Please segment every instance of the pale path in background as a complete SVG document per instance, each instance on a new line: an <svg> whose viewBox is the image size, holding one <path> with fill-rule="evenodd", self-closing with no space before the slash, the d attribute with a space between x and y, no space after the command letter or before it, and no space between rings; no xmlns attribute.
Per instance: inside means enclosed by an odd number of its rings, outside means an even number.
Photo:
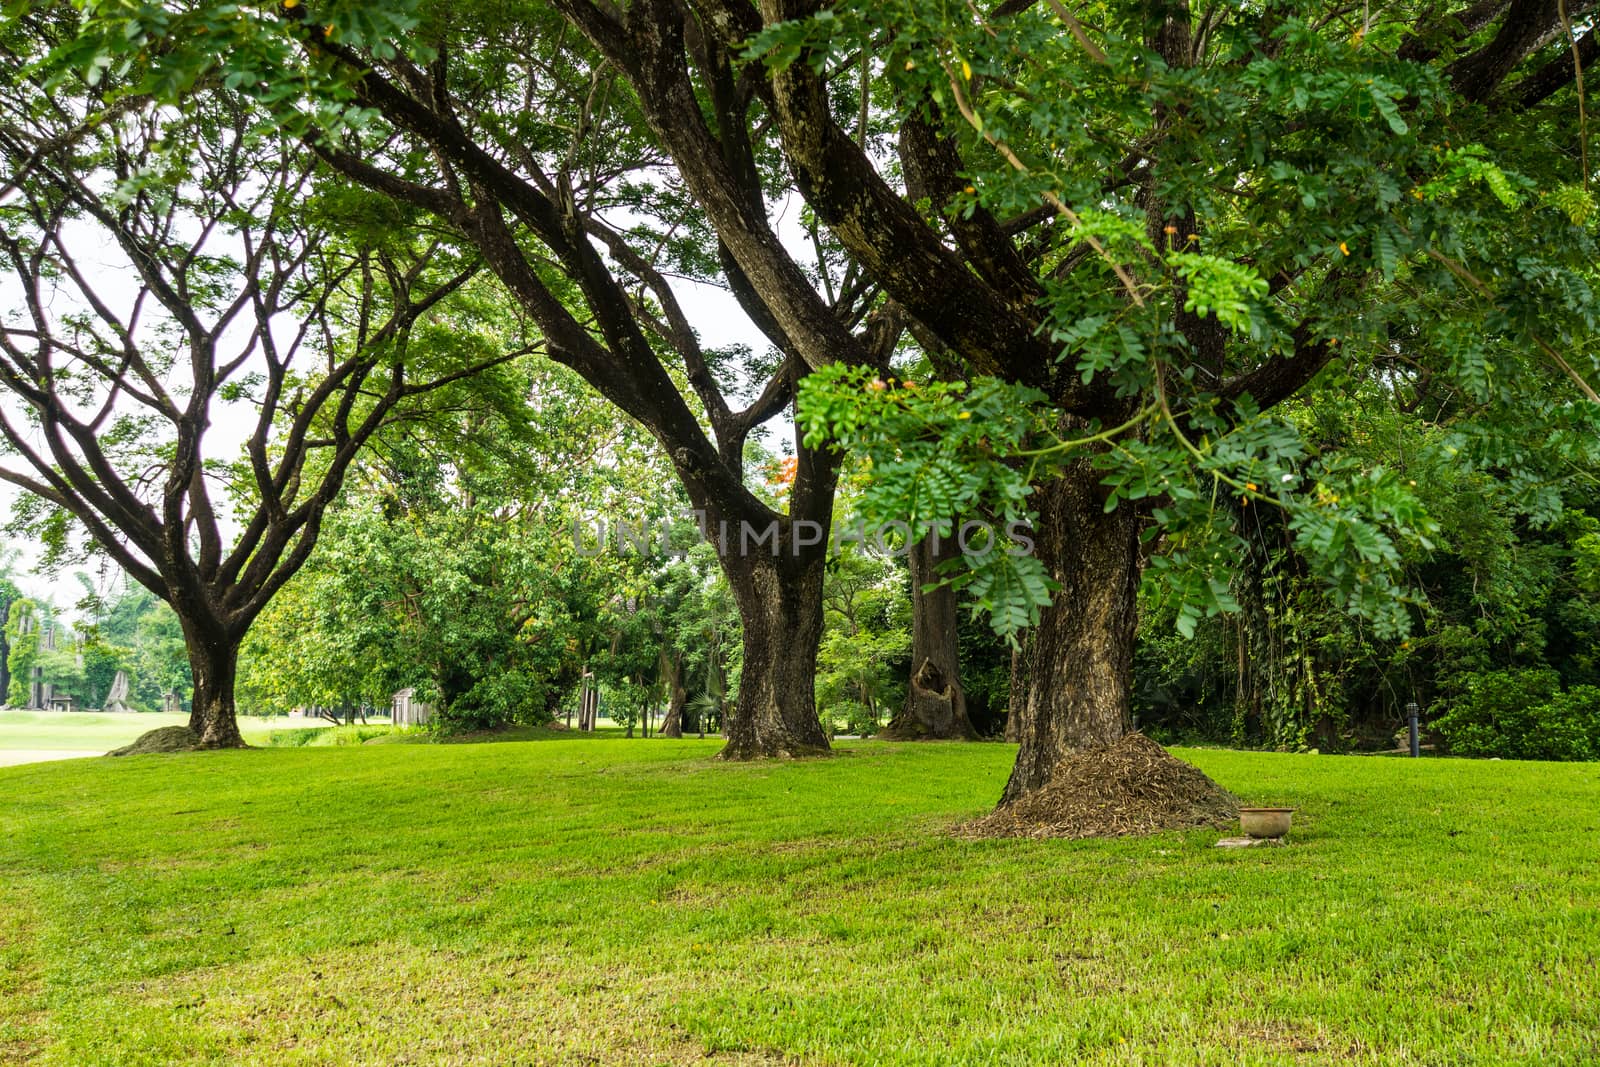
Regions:
<svg viewBox="0 0 1600 1067"><path fill-rule="evenodd" d="M16 766L26 764L59 760L81 758L104 755L100 752L86 751L8 749L0 749L0 767Z"/></svg>

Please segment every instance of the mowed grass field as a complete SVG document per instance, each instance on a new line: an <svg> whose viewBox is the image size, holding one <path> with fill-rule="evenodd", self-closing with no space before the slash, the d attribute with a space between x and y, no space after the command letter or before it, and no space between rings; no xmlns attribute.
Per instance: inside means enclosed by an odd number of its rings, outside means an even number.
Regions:
<svg viewBox="0 0 1600 1067"><path fill-rule="evenodd" d="M0 710L0 766L5 766L7 752L102 752L127 745L147 731L174 725L188 725L188 714L145 713L59 712ZM240 719L241 731L250 743L264 743L268 733L291 727L312 727L329 725L314 720L305 722L280 718L256 718L247 716Z"/></svg>
<svg viewBox="0 0 1600 1067"><path fill-rule="evenodd" d="M188 724L188 714L134 713L105 714L97 712L73 713L13 710L0 710L0 750L83 751L101 752L127 744L146 731L168 726Z"/></svg>
<svg viewBox="0 0 1600 1067"><path fill-rule="evenodd" d="M0 770L0 1061L54 1064L652 1064L656 1063L979 1064L1592 1064L1600 1062L1600 766L1179 751L1247 801L1300 808L1285 847L1216 850L1216 832L1082 842L960 840L948 828L989 808L1004 782L1014 750L998 744L848 745L832 760L735 767L714 762L715 742L571 739L471 745L369 745L73 761Z"/></svg>

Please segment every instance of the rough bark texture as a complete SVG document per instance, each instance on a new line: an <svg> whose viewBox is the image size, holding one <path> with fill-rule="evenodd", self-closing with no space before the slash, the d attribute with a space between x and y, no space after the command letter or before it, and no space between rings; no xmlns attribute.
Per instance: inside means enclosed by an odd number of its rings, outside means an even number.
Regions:
<svg viewBox="0 0 1600 1067"><path fill-rule="evenodd" d="M10 679L9 662L10 646L5 634L5 628L9 621L9 615L12 601L7 597L0 596L0 704L4 704L9 691Z"/></svg>
<svg viewBox="0 0 1600 1067"><path fill-rule="evenodd" d="M237 644L221 639L206 640L189 637L190 658L194 687L189 728L199 739L196 747L204 749L239 748L246 747L237 725L234 693L238 654Z"/></svg>
<svg viewBox="0 0 1600 1067"><path fill-rule="evenodd" d="M725 565L739 609L744 633L744 658L737 703L724 724L728 742L721 755L723 759L788 758L827 754L830 746L817 714L814 695L815 663L823 625L821 593L825 570L825 554L816 551L801 559L755 555L730 558Z"/></svg>
<svg viewBox="0 0 1600 1067"><path fill-rule="evenodd" d="M1020 647L1014 648L1010 665L1007 715L1003 738L1008 743L1016 744L1020 742L1021 701L1027 690L1023 667L1024 658L1022 654L1022 647L1032 638L1030 633L1019 638Z"/></svg>
<svg viewBox="0 0 1600 1067"><path fill-rule="evenodd" d="M1059 479L1040 488L1036 544L1038 556L1062 587L1024 648L1018 674L1025 681L1024 692L1013 692L1011 706L1021 750L1000 803L1010 804L1047 784L1057 766L1072 754L1116 743L1131 730L1130 692L1132 656L1137 619L1136 595L1139 579L1138 515L1125 504L1105 514L1099 472L1081 462Z"/></svg>
<svg viewBox="0 0 1600 1067"><path fill-rule="evenodd" d="M659 730L659 737L682 738L684 713L687 700L687 691L682 680L682 652L668 653L664 648L661 654L661 664L668 688L669 705Z"/></svg>
<svg viewBox="0 0 1600 1067"><path fill-rule="evenodd" d="M879 735L885 740L976 739L976 733L969 720L960 676L957 628L957 603L954 591L946 585L924 591L924 587L939 580L938 565L960 554L953 538L937 538L932 533L913 545L909 554L913 604L912 667L904 706Z"/></svg>

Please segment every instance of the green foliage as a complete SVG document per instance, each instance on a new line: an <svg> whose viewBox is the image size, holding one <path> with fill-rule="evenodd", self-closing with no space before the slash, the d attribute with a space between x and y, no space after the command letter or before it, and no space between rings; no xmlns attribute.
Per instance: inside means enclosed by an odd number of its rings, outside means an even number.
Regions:
<svg viewBox="0 0 1600 1067"><path fill-rule="evenodd" d="M829 561L823 599L825 629L818 657L815 699L825 727L863 736L874 734L898 709L904 697L909 665L911 619L906 570L898 560L849 546Z"/></svg>
<svg viewBox="0 0 1600 1067"><path fill-rule="evenodd" d="M86 673L102 700L117 669L129 671L131 707L146 712L163 710L169 692L185 700L192 689L192 671L180 622L170 607L147 590L130 582L106 602L94 595L80 604L80 610L86 610L93 621L85 627Z"/></svg>
<svg viewBox="0 0 1600 1067"><path fill-rule="evenodd" d="M129 585L106 603L92 596L79 605L92 619L77 633L68 632L52 605L25 598L13 602L5 628L11 684L6 701L13 706L26 706L30 696L32 668L43 668L42 681L75 698L79 707L97 707L103 704L118 670L127 670L130 678L130 707L140 711L161 711L166 693L187 694L190 684L190 666L180 625L169 607L141 588ZM55 627L55 651L42 648L41 636L46 627Z"/></svg>
<svg viewBox="0 0 1600 1067"><path fill-rule="evenodd" d="M1204 620L1237 610L1231 573L1244 548L1231 512L1237 507L1278 510L1319 595L1387 639L1401 639L1419 619L1421 595L1403 564L1427 553L1437 528L1408 477L1332 441L1307 440L1308 423L1227 382L1325 346L1338 385L1305 394L1320 404L1354 382L1397 393L1418 369L1436 391L1449 382L1481 402L1459 444L1475 463L1528 470L1546 466L1537 450L1558 442L1572 458L1593 448L1597 412L1549 389L1561 369L1541 352L1566 352L1590 376L1597 319L1586 198L1529 137L1463 113L1438 67L1397 57L1398 39L1332 30L1317 5L1238 9L1207 25L1205 60L1174 67L1154 52L1147 8L1112 4L1095 11L1092 51L1069 37L1047 4L988 21L939 5L858 0L762 31L748 53L776 68L803 61L830 72L860 48L882 58L885 95L915 103L960 149L968 187L946 213L1020 219L1046 202L1064 218L1038 228L1028 247L1062 368L1105 390L1096 400L1058 405L1039 391L984 380L911 392L856 371L829 370L801 390L801 423L810 437L868 453L882 510L942 520L982 505L1010 519L1027 519L1027 486L1085 457L1104 472L1108 508L1131 505L1152 518L1149 590L1172 603L1158 615L1192 636ZM1049 586L996 559L967 562L997 629L1010 634L1036 617ZM978 405L995 396L1006 416L992 425ZM1127 145L1162 144L1161 150L1123 160ZM1541 488L1548 515L1560 510L1547 481ZM1151 176L1124 180L1133 162ZM1049 396L1070 395L1055 377Z"/></svg>
<svg viewBox="0 0 1600 1067"><path fill-rule="evenodd" d="M1022 453L1036 427L1033 409L1043 397L1037 391L988 378L977 382L887 383L866 368L835 365L807 376L801 383L798 423L807 444L816 447L832 441L862 452L871 464L871 488L857 502L865 526L876 529L901 524L916 534L937 527L945 537L954 537L956 519L993 508L1012 534L1026 525L1031 472L1011 461ZM953 586L966 591L976 609L988 613L997 632L1012 636L1036 620L1053 587L1040 562L1005 543L973 543L966 553L968 567L952 579Z"/></svg>
<svg viewBox="0 0 1600 1067"><path fill-rule="evenodd" d="M108 694L118 671L131 669L133 659L130 650L110 645L89 633L82 644L84 689L81 696L89 706L102 706Z"/></svg>
<svg viewBox="0 0 1600 1067"><path fill-rule="evenodd" d="M1490 159L1488 150L1483 145L1468 145L1446 151L1442 157L1442 167L1437 178L1418 187L1422 198L1437 198L1471 191L1472 184L1481 182L1506 208L1518 208L1522 200L1511 177Z"/></svg>
<svg viewBox="0 0 1600 1067"><path fill-rule="evenodd" d="M582 672L591 671L603 687L603 712L628 729L666 700L663 652L698 689L708 670L718 678L728 655L731 603L708 577L714 562L703 545L679 561L620 549L612 526L606 550L594 552L593 521L644 523L652 540L685 506L661 461L633 427L617 428L612 416L574 376L558 367L501 369L440 400L440 415L378 440L375 460L362 469L327 522L318 550L257 621L241 655L240 700L245 707L280 713L306 705L387 707L394 692L409 687L434 707L441 730L468 731L548 722L573 703ZM674 546L688 546L693 527L681 521L672 533ZM589 463L546 462L546 457L597 456Z"/></svg>
<svg viewBox="0 0 1600 1067"><path fill-rule="evenodd" d="M58 638L58 647L52 650L40 649L34 664L42 668L44 681L55 686L58 694L71 694L81 703L89 702L84 669L79 665L77 648L75 643Z"/></svg>
<svg viewBox="0 0 1600 1067"><path fill-rule="evenodd" d="M1201 444L1158 407L1144 409L1127 424L1063 435L1045 421L1037 391L997 381L889 385L862 368L832 367L807 377L800 391L800 423L809 443L839 442L863 453L871 462L872 483L861 504L869 521L938 525L948 533L956 516L990 512L1012 533L1029 527L1031 484L1088 454L1108 489L1107 512L1125 501L1145 505L1164 533L1163 551L1152 558L1148 578L1176 603L1175 624L1188 637L1202 618L1237 609L1227 585L1241 542L1216 502L1225 493L1243 506L1272 507L1285 514L1300 554L1320 577L1324 592L1339 608L1368 619L1384 634L1402 635L1410 625L1399 546L1414 543L1426 549L1435 526L1408 483L1393 471L1334 453L1312 454L1293 426L1258 413L1245 397L1229 417L1196 411L1190 417ZM1035 622L1055 584L1019 541L1006 550L966 552L966 568L954 581L1002 635L1013 635ZM1144 429L1143 436L1123 437L1135 424Z"/></svg>
<svg viewBox="0 0 1600 1067"><path fill-rule="evenodd" d="M32 669L40 658L39 618L42 613L39 604L28 598L21 598L11 602L5 628L9 682L6 703L13 707L25 707L29 706ZM23 634L23 628L28 628L30 632Z"/></svg>
<svg viewBox="0 0 1600 1067"><path fill-rule="evenodd" d="M382 725L348 725L344 726L313 727L272 731L267 735L266 744L272 747L339 747L365 744L374 739L408 736L418 732Z"/></svg>
<svg viewBox="0 0 1600 1067"><path fill-rule="evenodd" d="M148 602L150 607L138 617L134 643L135 655L132 683L133 695L140 707L149 710L164 706L166 694L176 694L182 706L193 690L192 670L180 622L169 606L151 597Z"/></svg>
<svg viewBox="0 0 1600 1067"><path fill-rule="evenodd" d="M1548 201L1567 216L1575 226L1584 227L1597 213L1595 198L1585 187L1579 185L1565 184L1552 189L1547 195Z"/></svg>
<svg viewBox="0 0 1600 1067"><path fill-rule="evenodd" d="M1465 678L1463 694L1433 723L1455 753L1470 756L1549 760L1588 760L1600 758L1600 687L1582 686L1561 692L1559 674L1549 668L1478 673Z"/></svg>
<svg viewBox="0 0 1600 1067"><path fill-rule="evenodd" d="M1414 593L1404 605L1414 618L1408 634L1385 634L1325 596L1283 512L1235 503L1228 526L1242 539L1240 552L1228 559L1227 589L1241 610L1233 616L1200 619L1190 648L1161 636L1180 608L1149 582L1143 596L1144 619L1135 667L1136 705L1142 726L1167 734L1281 747L1392 747L1408 701L1423 705L1425 722L1457 698L1463 674L1532 667L1555 669L1566 687L1600 684L1600 586L1594 583L1593 539L1600 527L1587 486L1590 470L1551 444L1532 452L1485 445L1476 410L1444 410L1438 425L1419 420L1386 387L1333 381L1286 411L1309 442L1366 466L1392 471L1437 526L1425 539L1397 542L1398 569ZM1532 424L1529 440L1564 431Z"/></svg>
<svg viewBox="0 0 1600 1067"><path fill-rule="evenodd" d="M872 737L883 725L882 711L875 707L869 707L857 700L849 699L839 699L829 705L828 714L832 728L860 737Z"/></svg>
<svg viewBox="0 0 1600 1067"><path fill-rule="evenodd" d="M368 115L355 101L353 79L324 53L304 46L320 41L370 50L379 57L392 59L403 51L411 59L425 62L433 56L413 33L421 22L416 3L369 4L351 0L317 3L313 14L298 0L254 7L232 3L206 3L178 7L138 0L86 3L78 32L58 41L36 64L54 86L79 79L109 96L147 97L170 106L206 84L217 84L249 100L297 134L322 134L349 127L358 128ZM50 5L24 1L10 5L11 18L44 18Z"/></svg>
<svg viewBox="0 0 1600 1067"><path fill-rule="evenodd" d="M1269 292L1268 282L1249 268L1217 256L1178 252L1167 254L1167 262L1184 281L1184 310L1203 316L1211 316L1232 331L1251 333L1265 317L1262 302Z"/></svg>
<svg viewBox="0 0 1600 1067"><path fill-rule="evenodd" d="M281 713L296 707L362 705L385 709L394 691L412 686L450 723L471 730L504 723L543 721L549 717L547 681L562 650L558 592L563 571L551 541L560 533L541 530L489 503L457 509L443 501L387 517L380 497L357 495L329 521L320 552L264 613L243 652L240 700L247 706Z"/></svg>

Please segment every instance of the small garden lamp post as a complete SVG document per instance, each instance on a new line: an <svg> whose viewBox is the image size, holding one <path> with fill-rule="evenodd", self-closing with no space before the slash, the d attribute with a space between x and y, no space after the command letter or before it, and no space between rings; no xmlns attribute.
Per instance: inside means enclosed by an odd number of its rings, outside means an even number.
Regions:
<svg viewBox="0 0 1600 1067"><path fill-rule="evenodd" d="M1420 707L1415 701L1407 703L1406 708L1409 726L1409 738L1410 756L1417 759L1420 755L1419 730L1418 719Z"/></svg>

